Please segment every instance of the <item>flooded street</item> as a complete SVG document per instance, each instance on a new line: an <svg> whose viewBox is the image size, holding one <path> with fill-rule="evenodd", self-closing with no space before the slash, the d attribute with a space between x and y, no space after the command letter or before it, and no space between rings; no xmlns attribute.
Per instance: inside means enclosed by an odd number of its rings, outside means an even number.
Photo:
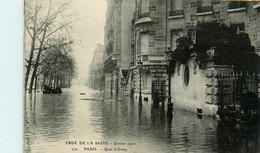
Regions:
<svg viewBox="0 0 260 153"><path fill-rule="evenodd" d="M155 106L150 103L144 102L141 108L137 101L127 96L110 97L110 93L103 98L101 92L84 87L78 86L71 89L63 89L63 94L46 94L38 93L30 97L29 93L25 98L24 109L24 134L24 149L26 153L60 153L83 152L114 152L106 149L118 147L122 149L115 152L143 153L152 152L159 153L180 152L259 152L259 128L252 126L246 126L243 124L237 124L229 122L222 122L206 117L199 118L193 113L186 112L174 109L172 117L167 116L166 107L163 105ZM90 144L93 142L108 142L108 145L100 145ZM84 150L85 147L96 148L96 151ZM77 142L84 141L89 144L82 146ZM121 144L130 143L126 145L114 145L115 142ZM68 144L76 141L78 144Z"/></svg>

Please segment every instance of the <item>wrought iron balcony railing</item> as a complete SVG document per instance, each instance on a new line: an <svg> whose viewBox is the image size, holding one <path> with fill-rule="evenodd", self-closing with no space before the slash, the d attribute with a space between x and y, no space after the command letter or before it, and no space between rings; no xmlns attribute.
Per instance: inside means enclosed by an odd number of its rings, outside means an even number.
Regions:
<svg viewBox="0 0 260 153"><path fill-rule="evenodd" d="M138 19L149 17L150 17L150 12L146 12L138 14Z"/></svg>
<svg viewBox="0 0 260 153"><path fill-rule="evenodd" d="M112 54L105 60L104 65L104 67L106 72L111 71L113 69L115 69L117 58L117 54Z"/></svg>
<svg viewBox="0 0 260 153"><path fill-rule="evenodd" d="M169 12L169 17L183 17L184 15L184 10L183 9L181 10L174 10Z"/></svg>
<svg viewBox="0 0 260 153"><path fill-rule="evenodd" d="M246 1L231 1L228 5L228 9L233 9L242 8L246 8L247 7L246 4L247 4Z"/></svg>
<svg viewBox="0 0 260 153"><path fill-rule="evenodd" d="M201 6L197 8L197 13L204 13L209 12L213 12L213 6Z"/></svg>
<svg viewBox="0 0 260 153"><path fill-rule="evenodd" d="M106 48L106 52L109 56L113 51L113 41L110 41L107 46Z"/></svg>

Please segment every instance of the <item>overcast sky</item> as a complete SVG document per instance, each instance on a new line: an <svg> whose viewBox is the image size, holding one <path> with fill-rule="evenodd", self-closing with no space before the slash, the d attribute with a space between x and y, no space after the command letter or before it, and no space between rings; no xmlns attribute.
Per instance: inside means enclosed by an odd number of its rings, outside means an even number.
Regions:
<svg viewBox="0 0 260 153"><path fill-rule="evenodd" d="M106 0L73 0L72 6L72 10L75 14L75 16L79 19L73 23L73 38L75 39L74 50L74 56L76 61L78 76L76 83L82 83L84 84L88 77L89 66L91 61L93 57L93 52L95 49L98 43L103 44L104 44L104 29L106 14Z"/></svg>

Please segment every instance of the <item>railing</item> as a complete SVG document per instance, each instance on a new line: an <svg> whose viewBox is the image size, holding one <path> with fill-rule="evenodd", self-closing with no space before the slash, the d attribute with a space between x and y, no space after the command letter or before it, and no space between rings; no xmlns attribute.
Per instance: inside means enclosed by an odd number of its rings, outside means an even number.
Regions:
<svg viewBox="0 0 260 153"><path fill-rule="evenodd" d="M115 54L110 55L107 59L106 59L104 63L105 69L105 71L109 71L111 68L115 68L117 57L117 55Z"/></svg>
<svg viewBox="0 0 260 153"><path fill-rule="evenodd" d="M217 85L218 87L217 91L218 105L218 115L222 118L226 118L236 120L248 120L251 116L250 120L253 119L258 119L254 117L256 117L260 110L259 109L259 83L259 77L253 73L245 72L247 73L238 72L240 73L223 74L215 76L218 81Z"/></svg>
<svg viewBox="0 0 260 153"><path fill-rule="evenodd" d="M142 60L144 63L144 64L148 62L161 62L165 60L163 55L158 55L148 54L144 54L142 55L138 55L138 60Z"/></svg>
<svg viewBox="0 0 260 153"><path fill-rule="evenodd" d="M241 8L246 8L246 1L231 1L228 5L228 9L232 9Z"/></svg>
<svg viewBox="0 0 260 153"><path fill-rule="evenodd" d="M209 12L213 12L213 6L202 6L197 8L197 13L204 13Z"/></svg>
<svg viewBox="0 0 260 153"><path fill-rule="evenodd" d="M150 17L150 12L146 12L138 14L138 19L149 17Z"/></svg>
<svg viewBox="0 0 260 153"><path fill-rule="evenodd" d="M183 8L182 10L174 10L169 12L169 16L182 16L183 18L184 12Z"/></svg>
<svg viewBox="0 0 260 153"><path fill-rule="evenodd" d="M218 81L218 91L217 95L219 104L223 107L225 106L229 106L233 107L237 110L241 109L243 101L241 101L243 97L242 95L242 91L246 88L257 97L258 95L259 86L258 85L259 79L255 73L249 72L241 73L243 72L239 72L237 73L225 74L217 75L216 78Z"/></svg>
<svg viewBox="0 0 260 153"><path fill-rule="evenodd" d="M109 56L113 51L113 41L110 41L107 46L106 48L106 52Z"/></svg>

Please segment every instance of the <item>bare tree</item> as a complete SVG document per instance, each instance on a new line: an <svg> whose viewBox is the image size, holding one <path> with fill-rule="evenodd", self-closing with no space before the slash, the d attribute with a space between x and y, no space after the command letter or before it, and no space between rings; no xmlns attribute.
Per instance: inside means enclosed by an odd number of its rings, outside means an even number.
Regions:
<svg viewBox="0 0 260 153"><path fill-rule="evenodd" d="M70 54L72 49L69 45L65 45L67 46L58 46L53 48L44 54L41 62L40 73L43 77L44 78L43 83L43 84L47 84L54 87L60 86L64 87L65 86L69 86L70 82L72 78L75 74L75 64L74 60ZM67 84L62 82L68 82Z"/></svg>
<svg viewBox="0 0 260 153"><path fill-rule="evenodd" d="M29 78L32 69L33 67L33 71L30 78L31 78L29 92L31 92L33 87L34 80L36 76L39 63L43 51L48 51L48 49L57 46L66 45L72 42L67 39L61 39L64 40L63 42L51 41L55 38L63 37L66 32L66 27L68 27L72 20L66 20L66 16L65 11L69 4L69 2L58 0L25 0L25 25L26 35L28 35L27 41L30 42L30 47L28 50L29 54L29 58L24 60L26 60L26 69L24 87L26 91Z"/></svg>

